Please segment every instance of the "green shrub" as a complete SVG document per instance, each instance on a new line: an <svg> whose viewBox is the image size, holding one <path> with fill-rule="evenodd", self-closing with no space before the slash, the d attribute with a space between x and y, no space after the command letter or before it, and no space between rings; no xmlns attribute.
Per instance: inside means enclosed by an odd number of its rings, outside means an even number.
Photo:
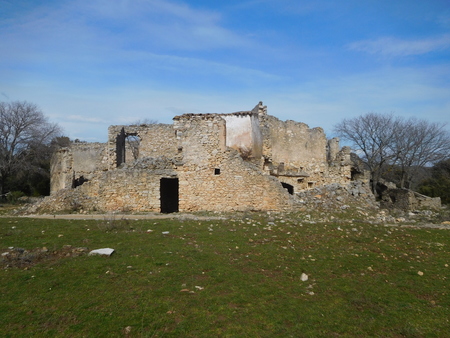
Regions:
<svg viewBox="0 0 450 338"><path fill-rule="evenodd" d="M26 195L21 191L11 191L6 195L7 199L8 202L12 204L16 204L20 202L21 197L23 197Z"/></svg>

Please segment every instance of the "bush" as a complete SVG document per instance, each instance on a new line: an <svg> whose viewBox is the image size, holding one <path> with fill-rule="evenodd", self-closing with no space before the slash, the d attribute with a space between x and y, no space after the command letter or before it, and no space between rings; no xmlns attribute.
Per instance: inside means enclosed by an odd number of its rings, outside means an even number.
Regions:
<svg viewBox="0 0 450 338"><path fill-rule="evenodd" d="M15 204L19 203L21 198L25 196L25 194L21 191L12 191L6 194L7 202L12 203L10 204Z"/></svg>

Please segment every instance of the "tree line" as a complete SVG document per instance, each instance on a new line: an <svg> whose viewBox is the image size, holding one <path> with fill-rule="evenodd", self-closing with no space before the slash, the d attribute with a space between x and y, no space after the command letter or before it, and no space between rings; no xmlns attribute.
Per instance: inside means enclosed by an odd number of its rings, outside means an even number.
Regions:
<svg viewBox="0 0 450 338"><path fill-rule="evenodd" d="M372 186L372 191L376 194L378 184L382 178L395 182L399 188L420 188L425 168L435 165L441 166L441 164L450 158L450 134L445 128L446 124L433 123L425 120L413 118L406 119L389 114L368 113L355 118L346 119L335 125L334 130L339 137L351 142L352 146L366 166L370 173ZM438 184L436 180L432 182L428 180L428 184ZM427 189L434 195L435 190ZM437 174L432 171L432 176Z"/></svg>
<svg viewBox="0 0 450 338"><path fill-rule="evenodd" d="M62 130L57 124L49 122L48 118L43 113L35 104L24 101L17 101L13 102L0 102L0 195L5 196L14 192L21 192L27 195L49 195L49 182L50 160L54 147L59 143L65 141L67 144L68 138L61 136Z"/></svg>

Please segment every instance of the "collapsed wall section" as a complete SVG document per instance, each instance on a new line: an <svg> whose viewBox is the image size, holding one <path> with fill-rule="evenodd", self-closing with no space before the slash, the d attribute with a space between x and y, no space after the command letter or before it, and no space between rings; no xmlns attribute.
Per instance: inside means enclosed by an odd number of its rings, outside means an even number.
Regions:
<svg viewBox="0 0 450 338"><path fill-rule="evenodd" d="M110 126L108 130L108 143L107 143L109 158L109 169L113 169L119 166L123 163L129 163L135 160L147 157L174 156L177 151L175 145L176 144L175 133L172 125L164 124L143 124L141 125L131 125L127 126L121 125Z"/></svg>
<svg viewBox="0 0 450 338"><path fill-rule="evenodd" d="M106 145L103 143L72 143L70 147L61 148L54 152L51 161L51 195L60 189L73 188L86 182L92 179L95 173L99 171L107 170L108 166L108 157L106 151Z"/></svg>
<svg viewBox="0 0 450 338"><path fill-rule="evenodd" d="M172 161L163 157L139 162L132 166L125 166L116 170L104 171L98 171L93 175L92 179L74 189L61 189L53 195L43 200L38 207L41 210L64 211L99 211L104 212L109 211L132 212L148 211L161 212L161 179L177 178L176 168Z"/></svg>
<svg viewBox="0 0 450 338"><path fill-rule="evenodd" d="M276 166L283 162L286 168L305 169L313 172L323 167L326 162L326 152L327 140L324 132L322 128L316 128L310 129L308 125L290 120L286 121L282 121L275 117L269 115L261 116L261 129L263 134L264 142L263 155L268 159Z"/></svg>
<svg viewBox="0 0 450 338"><path fill-rule="evenodd" d="M286 185L292 188L293 192L309 189L328 182L327 141L325 134L322 128L316 128L310 129L308 125L290 120L286 121L282 121L275 117L262 113L260 116L260 127L263 138L263 144L264 170L277 178Z"/></svg>

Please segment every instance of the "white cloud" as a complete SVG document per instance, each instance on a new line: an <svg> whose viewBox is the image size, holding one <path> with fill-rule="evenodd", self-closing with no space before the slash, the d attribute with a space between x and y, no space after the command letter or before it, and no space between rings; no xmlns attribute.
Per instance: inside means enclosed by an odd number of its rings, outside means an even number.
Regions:
<svg viewBox="0 0 450 338"><path fill-rule="evenodd" d="M424 54L450 48L450 34L446 34L439 37L425 39L411 40L405 40L389 37L380 38L375 40L367 40L359 41L349 44L348 48L352 50L369 53L370 54L380 55L384 57L392 57Z"/></svg>

